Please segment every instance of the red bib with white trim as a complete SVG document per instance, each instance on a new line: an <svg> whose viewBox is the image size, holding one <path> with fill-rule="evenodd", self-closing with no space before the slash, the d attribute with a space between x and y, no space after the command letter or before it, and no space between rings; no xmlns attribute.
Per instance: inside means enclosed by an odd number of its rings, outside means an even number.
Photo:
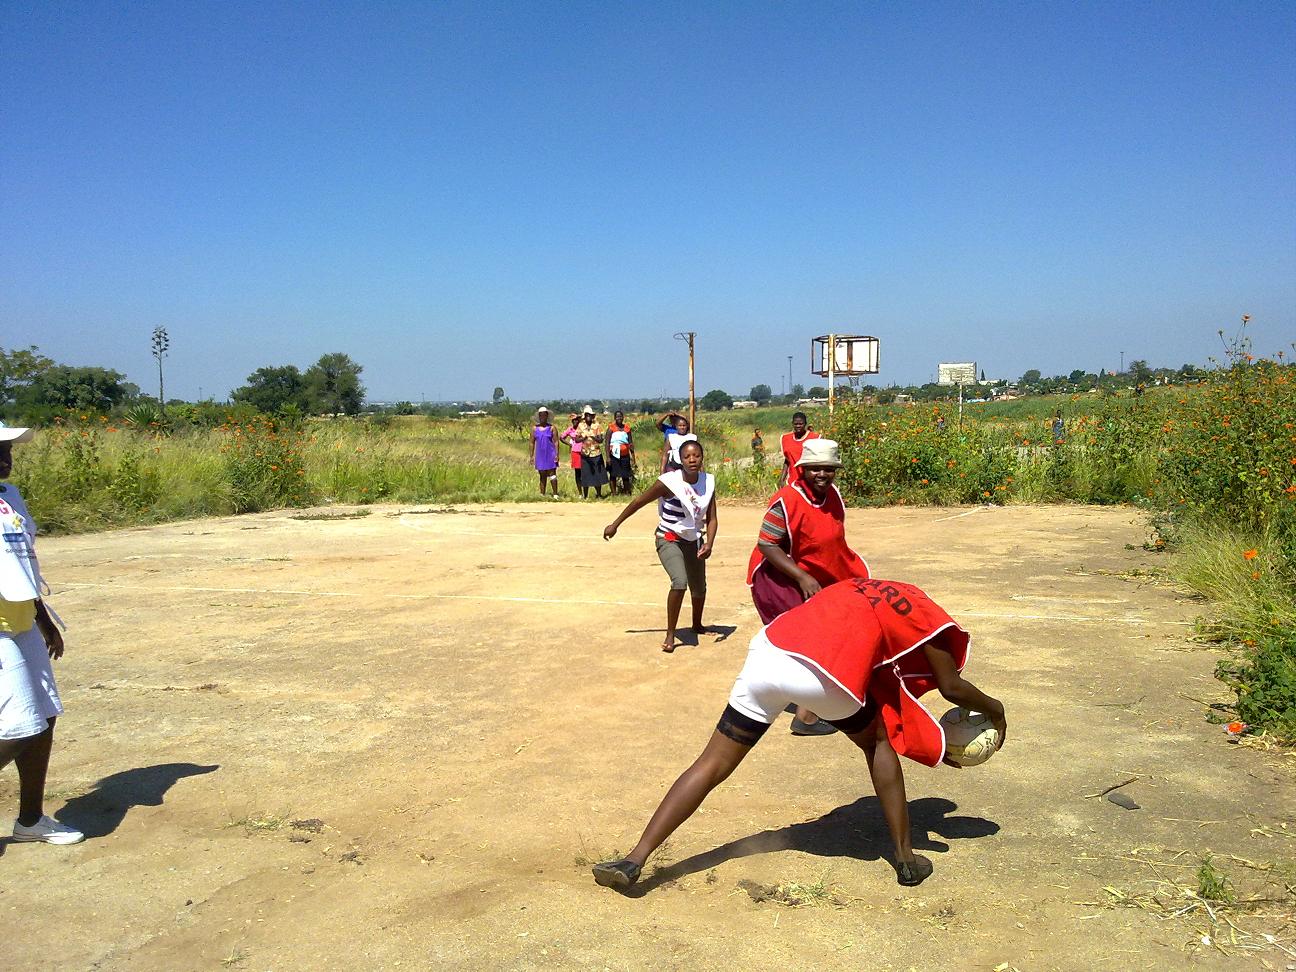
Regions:
<svg viewBox="0 0 1296 972"><path fill-rule="evenodd" d="M932 639L952 655L956 668L961 672L969 655L970 636L920 589L905 583L875 579L853 578L824 588L819 594L775 619L765 630L767 638L777 647L810 662L863 705L869 696L878 704L891 743L897 752L927 766L938 766L945 754L945 741L943 727L917 699L937 686L921 646Z"/></svg>
<svg viewBox="0 0 1296 972"><path fill-rule="evenodd" d="M788 553L797 566L810 573L823 587L852 577L869 577L868 565L845 541L845 503L835 485L830 487L823 503L816 505L811 499L808 487L803 482L781 488L771 501L771 507L781 503L784 512L789 542ZM774 570L769 566L762 567L764 556L757 545L749 559L747 582L751 586L757 569Z"/></svg>

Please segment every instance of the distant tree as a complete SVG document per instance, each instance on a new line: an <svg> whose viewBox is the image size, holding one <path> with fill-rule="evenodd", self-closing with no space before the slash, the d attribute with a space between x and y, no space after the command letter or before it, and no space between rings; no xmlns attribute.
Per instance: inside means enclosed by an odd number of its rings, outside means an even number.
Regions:
<svg viewBox="0 0 1296 972"><path fill-rule="evenodd" d="M980 373L980 382L985 384L986 378L986 374L983 368Z"/></svg>
<svg viewBox="0 0 1296 972"><path fill-rule="evenodd" d="M1131 362L1129 366L1129 371L1133 379L1137 383L1146 383L1152 379L1152 371L1146 360L1139 359Z"/></svg>
<svg viewBox="0 0 1296 972"><path fill-rule="evenodd" d="M51 359L39 353L37 347L33 345L26 348L7 351L0 346L0 405L7 404L15 399L21 391L55 364Z"/></svg>
<svg viewBox="0 0 1296 972"><path fill-rule="evenodd" d="M789 395L793 400L805 397L806 394L805 387L800 383L792 385Z"/></svg>
<svg viewBox="0 0 1296 972"><path fill-rule="evenodd" d="M164 411L166 402L164 394L162 359L167 356L169 349L169 336L167 330L164 326L154 327L151 340L151 352L157 362L159 378L159 394L158 399L159 405Z"/></svg>
<svg viewBox="0 0 1296 972"><path fill-rule="evenodd" d="M260 367L248 377L246 385L235 390L231 397L234 402L253 406L259 411L267 414L278 413L291 404L304 411L308 405L305 380L299 369L294 365Z"/></svg>
<svg viewBox="0 0 1296 972"><path fill-rule="evenodd" d="M366 391L358 378L364 368L344 353L330 353L324 355L306 371L303 377L307 396L312 408L318 413L356 415L360 411Z"/></svg>
<svg viewBox="0 0 1296 972"><path fill-rule="evenodd" d="M1025 386L1035 385L1039 383L1042 377L1041 372L1037 369L1030 369L1023 374L1019 382Z"/></svg>
<svg viewBox="0 0 1296 972"><path fill-rule="evenodd" d="M732 408L733 400L729 394L721 390L716 389L708 392L700 399L699 403L703 409L711 411L717 411Z"/></svg>
<svg viewBox="0 0 1296 972"><path fill-rule="evenodd" d="M528 406L512 402L505 398L502 400L494 403L488 411L502 420L507 427L518 434L525 433L530 423L533 410Z"/></svg>
<svg viewBox="0 0 1296 972"><path fill-rule="evenodd" d="M761 383L756 385L751 388L749 397L760 404L764 404L769 401L773 394L770 385Z"/></svg>
<svg viewBox="0 0 1296 972"><path fill-rule="evenodd" d="M823 386L812 386L806 395L811 398L826 398L828 394L828 389Z"/></svg>
<svg viewBox="0 0 1296 972"><path fill-rule="evenodd" d="M44 370L23 389L18 400L20 405L54 409L85 410L104 412L139 395L138 387L124 380L125 376L117 371L96 367L77 367L54 365Z"/></svg>
<svg viewBox="0 0 1296 972"><path fill-rule="evenodd" d="M393 414L400 416L407 416L415 414L415 409L413 404L408 401L403 401L397 403L393 408Z"/></svg>
<svg viewBox="0 0 1296 972"><path fill-rule="evenodd" d="M493 402L498 403L504 400L506 396L504 388L501 386L495 386L492 396Z"/></svg>
<svg viewBox="0 0 1296 972"><path fill-rule="evenodd" d="M1086 374L1083 369L1076 368L1068 375L1068 380L1073 383L1078 383L1084 380Z"/></svg>

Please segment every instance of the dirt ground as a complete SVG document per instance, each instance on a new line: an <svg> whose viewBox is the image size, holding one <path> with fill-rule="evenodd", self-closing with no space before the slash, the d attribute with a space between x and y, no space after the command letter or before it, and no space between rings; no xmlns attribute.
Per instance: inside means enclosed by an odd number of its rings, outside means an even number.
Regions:
<svg viewBox="0 0 1296 972"><path fill-rule="evenodd" d="M667 846L632 898L595 886L587 864L632 846L656 802L709 736L758 623L742 578L761 510L722 508L707 620L734 630L667 655L658 650L666 584L643 512L610 544L600 538L613 504L539 504L502 508L375 508L364 518L301 519L282 512L41 541L42 562L70 634L58 675L67 712L59 725L47 808L91 837L74 848L0 842L1 966L14 969L875 969L1292 969L1296 960L1259 936L1268 931L1288 946L1295 776L1288 756L1230 744L1200 704L1226 697L1211 673L1218 656L1189 642L1197 605L1156 579L1161 556L1142 549L1147 530L1132 510L1070 507L851 510L847 533L878 576L917 582L973 633L969 677L1006 702L1011 728L1007 747L985 766L962 771L905 764L918 847L935 861L936 874L917 890L897 887L863 758L843 737L792 738L785 718ZM1275 898L1218 920L1212 944L1208 914L1183 893L1208 850L1242 896ZM1090 795L1126 780L1136 811ZM0 773L0 808L17 805L13 769Z"/></svg>

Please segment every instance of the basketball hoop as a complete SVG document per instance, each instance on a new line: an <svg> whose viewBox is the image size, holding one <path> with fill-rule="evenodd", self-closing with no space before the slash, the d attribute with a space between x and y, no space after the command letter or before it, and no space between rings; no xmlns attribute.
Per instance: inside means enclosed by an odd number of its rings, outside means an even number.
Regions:
<svg viewBox="0 0 1296 972"><path fill-rule="evenodd" d="M812 339L810 373L828 379L829 405L830 413L835 409L835 380L837 376L847 377L853 388L858 389L860 377L867 374L876 374L879 370L879 339L873 336L828 334Z"/></svg>

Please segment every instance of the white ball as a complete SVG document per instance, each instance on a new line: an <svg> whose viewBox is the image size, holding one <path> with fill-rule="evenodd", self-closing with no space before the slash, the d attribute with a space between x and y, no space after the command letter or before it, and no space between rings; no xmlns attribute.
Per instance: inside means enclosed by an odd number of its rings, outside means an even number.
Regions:
<svg viewBox="0 0 1296 972"><path fill-rule="evenodd" d="M995 729L989 716L960 707L947 711L940 719L946 738L946 757L964 768L983 764L996 752L1000 742L999 732Z"/></svg>

